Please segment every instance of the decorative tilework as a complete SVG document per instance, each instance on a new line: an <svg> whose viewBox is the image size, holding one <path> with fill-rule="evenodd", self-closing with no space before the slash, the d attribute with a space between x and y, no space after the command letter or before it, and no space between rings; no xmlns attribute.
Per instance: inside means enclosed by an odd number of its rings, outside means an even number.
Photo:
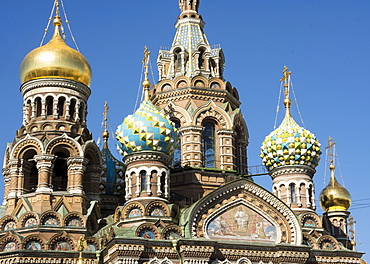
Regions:
<svg viewBox="0 0 370 264"><path fill-rule="evenodd" d="M123 156L140 151L159 151L171 155L176 148L178 137L177 130L167 118L159 112L159 110L153 105L151 101L143 101L137 111L132 115L126 117L121 125L117 127L116 136L118 143L119 150Z"/></svg>
<svg viewBox="0 0 370 264"><path fill-rule="evenodd" d="M263 142L261 149L261 155L262 161L269 171L277 167L288 165L306 165L315 168L318 164L321 152L318 140L314 134L298 125L291 116L286 116L279 127L268 135Z"/></svg>

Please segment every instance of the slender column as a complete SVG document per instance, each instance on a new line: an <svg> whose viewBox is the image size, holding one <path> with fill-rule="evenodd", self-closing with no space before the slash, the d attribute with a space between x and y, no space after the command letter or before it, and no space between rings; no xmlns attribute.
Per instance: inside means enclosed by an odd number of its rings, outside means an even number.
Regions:
<svg viewBox="0 0 370 264"><path fill-rule="evenodd" d="M31 113L31 119L35 119L36 115L36 105L35 100L32 104Z"/></svg>
<svg viewBox="0 0 370 264"><path fill-rule="evenodd" d="M53 117L54 119L58 119L59 115L58 114L58 99L54 98L53 103Z"/></svg>
<svg viewBox="0 0 370 264"><path fill-rule="evenodd" d="M2 168L2 172L4 176L4 190L3 205L6 205L7 202L7 198L9 194L10 182L10 170L6 168L4 168L3 170Z"/></svg>
<svg viewBox="0 0 370 264"><path fill-rule="evenodd" d="M203 126L187 126L185 127L180 127L179 131L181 132L182 137L181 135L182 150L181 152L182 156L181 160L182 166L198 167L202 167L202 139L201 134L203 130Z"/></svg>
<svg viewBox="0 0 370 264"><path fill-rule="evenodd" d="M164 196L165 198L169 198L169 190L170 182L169 171L167 171L165 175L165 181L164 192L165 190Z"/></svg>
<svg viewBox="0 0 370 264"><path fill-rule="evenodd" d="M54 163L56 156L51 154L41 154L39 155L35 155L34 157L37 163L38 175L38 186L36 192L52 192L51 180L53 171Z"/></svg>
<svg viewBox="0 0 370 264"><path fill-rule="evenodd" d="M216 161L216 167L220 166L219 167L220 169L231 170L232 170L236 169L235 156L232 154L236 151L234 151L233 137L234 131L230 129L224 129L220 130L217 130L217 134L219 139L219 152L215 149L216 156L220 156L220 161L219 165Z"/></svg>
<svg viewBox="0 0 370 264"><path fill-rule="evenodd" d="M8 190L9 190L8 194L8 198L16 198L17 196L17 186L18 180L19 164L19 160L17 159L10 159L8 163L9 168L8 171L8 176L9 186Z"/></svg>
<svg viewBox="0 0 370 264"><path fill-rule="evenodd" d="M301 197L300 189L297 183L295 189L295 191L297 204L300 208L302 206Z"/></svg>
<svg viewBox="0 0 370 264"><path fill-rule="evenodd" d="M67 191L71 193L78 194L82 194L83 192L83 184L82 186L84 172L86 168L85 166L88 162L88 159L82 157L76 156L78 157L71 157L67 159L68 173L68 180Z"/></svg>
<svg viewBox="0 0 370 264"><path fill-rule="evenodd" d="M66 120L69 120L70 118L70 101L66 101L65 104L65 116Z"/></svg>
<svg viewBox="0 0 370 264"><path fill-rule="evenodd" d="M79 117L80 103L78 100L75 105L75 111L73 119L76 123L77 122L79 121Z"/></svg>
<svg viewBox="0 0 370 264"><path fill-rule="evenodd" d="M41 111L41 115L43 119L46 119L46 102L45 100L41 100L41 108L42 106Z"/></svg>

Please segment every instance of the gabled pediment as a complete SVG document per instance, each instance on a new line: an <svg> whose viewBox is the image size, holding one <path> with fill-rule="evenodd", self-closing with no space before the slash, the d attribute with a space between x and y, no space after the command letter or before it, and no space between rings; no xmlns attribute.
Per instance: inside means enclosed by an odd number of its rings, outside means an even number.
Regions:
<svg viewBox="0 0 370 264"><path fill-rule="evenodd" d="M180 224L185 228L185 237L198 238L203 238L219 240L238 240L254 242L285 243L300 245L302 242L302 231L298 219L292 210L284 203L271 193L258 185L248 180L242 179L231 182L220 187L203 198L184 212L180 220Z"/></svg>

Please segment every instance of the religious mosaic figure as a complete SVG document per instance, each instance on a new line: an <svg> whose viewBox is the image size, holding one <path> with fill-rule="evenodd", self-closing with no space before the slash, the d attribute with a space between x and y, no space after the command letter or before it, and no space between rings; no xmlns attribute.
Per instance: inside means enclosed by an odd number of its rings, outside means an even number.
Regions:
<svg viewBox="0 0 370 264"><path fill-rule="evenodd" d="M129 214L129 218L141 216L141 210L137 208L135 208L131 210Z"/></svg>
<svg viewBox="0 0 370 264"><path fill-rule="evenodd" d="M36 218L32 217L30 219L29 217L25 223L25 227L33 226L37 225L37 221Z"/></svg>
<svg viewBox="0 0 370 264"><path fill-rule="evenodd" d="M237 213L234 216L235 220L237 224L237 228L243 230L247 228L248 219L249 217L243 210L242 206L239 206L238 209Z"/></svg>
<svg viewBox="0 0 370 264"><path fill-rule="evenodd" d="M17 246L15 242L10 242L6 244L4 248L4 252L16 250L17 248Z"/></svg>
<svg viewBox="0 0 370 264"><path fill-rule="evenodd" d="M80 220L76 218L72 218L68 223L68 226L79 227L83 226L82 225L82 224Z"/></svg>
<svg viewBox="0 0 370 264"><path fill-rule="evenodd" d="M157 207L153 209L151 213L151 216L164 216L164 214L163 210Z"/></svg>
<svg viewBox="0 0 370 264"><path fill-rule="evenodd" d="M8 222L5 226L4 229L5 230L10 230L15 228L16 227L16 223L13 221Z"/></svg>
<svg viewBox="0 0 370 264"><path fill-rule="evenodd" d="M55 244L54 248L55 250L60 251L69 251L70 249L70 248L69 244L65 241L59 241Z"/></svg>
<svg viewBox="0 0 370 264"><path fill-rule="evenodd" d="M44 225L58 225L58 224L57 220L53 217L47 217L45 221L44 220Z"/></svg>
<svg viewBox="0 0 370 264"><path fill-rule="evenodd" d="M26 248L28 250L41 250L41 245L36 241L29 241L31 242L27 243Z"/></svg>

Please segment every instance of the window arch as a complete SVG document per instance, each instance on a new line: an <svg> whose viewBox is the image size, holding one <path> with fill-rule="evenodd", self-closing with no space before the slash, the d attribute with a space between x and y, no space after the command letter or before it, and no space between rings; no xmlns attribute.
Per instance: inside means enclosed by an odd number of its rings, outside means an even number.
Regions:
<svg viewBox="0 0 370 264"><path fill-rule="evenodd" d="M208 120L204 122L203 123L202 141L203 145L203 157L204 165L205 167L214 168L216 167L215 142L216 144L215 137L215 125L212 121Z"/></svg>
<svg viewBox="0 0 370 264"><path fill-rule="evenodd" d="M64 116L64 112L65 98L63 97L59 97L58 102L58 113L59 117Z"/></svg>
<svg viewBox="0 0 370 264"><path fill-rule="evenodd" d="M46 99L46 115L53 115L53 98L52 96L48 96Z"/></svg>
<svg viewBox="0 0 370 264"><path fill-rule="evenodd" d="M141 191L146 191L147 189L147 174L145 170L141 170L143 171L140 171L140 175L141 187Z"/></svg>
<svg viewBox="0 0 370 264"><path fill-rule="evenodd" d="M70 119L73 120L74 120L75 116L75 114L76 100L74 99L72 99L70 104L69 109Z"/></svg>
<svg viewBox="0 0 370 264"><path fill-rule="evenodd" d="M42 108L41 103L41 99L42 98L38 97L35 99L36 109L36 117L42 116L41 115L41 110Z"/></svg>
<svg viewBox="0 0 370 264"><path fill-rule="evenodd" d="M291 201L292 203L296 203L296 194L295 185L296 184L292 183L288 186L290 187L290 191Z"/></svg>

